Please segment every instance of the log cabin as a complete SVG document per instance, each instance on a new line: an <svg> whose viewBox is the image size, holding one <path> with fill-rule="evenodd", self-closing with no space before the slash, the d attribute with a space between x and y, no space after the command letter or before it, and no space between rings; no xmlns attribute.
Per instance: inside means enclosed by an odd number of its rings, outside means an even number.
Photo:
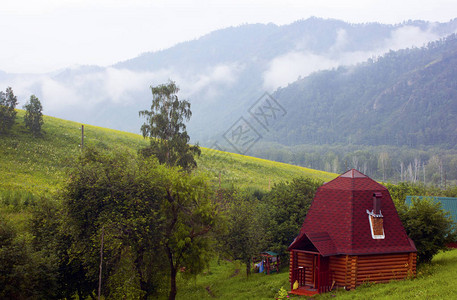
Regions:
<svg viewBox="0 0 457 300"><path fill-rule="evenodd" d="M289 280L291 285L291 293L310 296L328 291L336 287L342 287L348 289L353 289L366 282L387 282L391 280L400 280L416 274L416 248L412 240L408 237L399 217L388 190L383 186L357 170L352 169L318 188L299 234L288 248L290 255Z"/></svg>

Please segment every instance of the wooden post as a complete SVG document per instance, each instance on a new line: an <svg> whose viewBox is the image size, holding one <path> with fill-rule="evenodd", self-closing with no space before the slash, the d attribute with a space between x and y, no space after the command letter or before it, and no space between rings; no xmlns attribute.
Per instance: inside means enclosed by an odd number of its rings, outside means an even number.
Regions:
<svg viewBox="0 0 457 300"><path fill-rule="evenodd" d="M317 289L317 276L316 278L317 273L316 270L318 269L317 262L317 256L315 255L313 255L312 264L311 272L312 276L312 280L313 288Z"/></svg>
<svg viewBox="0 0 457 300"><path fill-rule="evenodd" d="M81 125L81 151L83 151L84 145L84 125Z"/></svg>
<svg viewBox="0 0 457 300"><path fill-rule="evenodd" d="M290 253L292 257L292 265L291 269L292 275L291 286L291 290L293 290L293 286L295 282L298 278L297 276L298 270L298 255L296 251L291 251Z"/></svg>
<svg viewBox="0 0 457 300"><path fill-rule="evenodd" d="M321 256L319 255L315 255L317 262L317 266L314 271L315 272L316 280L315 288L320 292L321 286L322 285L321 278Z"/></svg>
<svg viewBox="0 0 457 300"><path fill-rule="evenodd" d="M100 300L101 294L102 275L102 271L103 255L104 234L104 227L102 228L101 239L100 256L99 276L98 294L98 300Z"/></svg>

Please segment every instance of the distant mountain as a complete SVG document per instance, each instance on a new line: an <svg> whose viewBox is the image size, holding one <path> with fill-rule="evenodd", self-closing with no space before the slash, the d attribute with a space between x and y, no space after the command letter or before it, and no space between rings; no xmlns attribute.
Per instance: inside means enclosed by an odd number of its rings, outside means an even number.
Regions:
<svg viewBox="0 0 457 300"><path fill-rule="evenodd" d="M279 119L264 138L286 145L311 144L346 144L407 146L411 147L438 146L449 149L457 147L457 38L455 34L443 40L431 43L427 47L393 51L379 58L351 67L340 67L336 69L316 73L276 91L272 96L287 109L287 118Z"/></svg>
<svg viewBox="0 0 457 300"><path fill-rule="evenodd" d="M388 25L375 23L351 24L339 20L312 18L281 26L270 24L250 24L218 30L195 40L184 42L165 50L147 53L109 67L87 66L71 68L49 74L30 75L18 74L0 74L0 86L12 86L22 106L31 94L37 95L42 102L46 114L75 121L139 133L142 121L138 116L138 111L149 107L151 103L150 85L157 85L173 78L181 88L180 97L188 99L192 105L193 116L188 127L193 141L209 146L223 135L237 119L247 114L250 107L266 92L272 92L314 72L362 62L371 57L377 57L389 51L422 45L453 33L457 31L457 19L444 23L433 23L422 21L410 21L394 25ZM286 136L292 138L293 134L287 131Z"/></svg>

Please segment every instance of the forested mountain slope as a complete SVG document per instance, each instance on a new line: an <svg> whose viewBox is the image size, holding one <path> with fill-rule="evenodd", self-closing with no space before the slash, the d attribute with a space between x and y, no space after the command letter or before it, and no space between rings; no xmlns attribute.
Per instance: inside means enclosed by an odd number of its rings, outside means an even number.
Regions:
<svg viewBox="0 0 457 300"><path fill-rule="evenodd" d="M286 145L313 144L339 144L388 145L416 147L433 145L451 149L457 146L457 35L452 35L445 39L431 43L427 47L407 49L389 53L385 55L354 67L340 67L336 69L316 73L276 91L273 95L287 110L287 118L279 119L276 125L267 136L268 139Z"/></svg>

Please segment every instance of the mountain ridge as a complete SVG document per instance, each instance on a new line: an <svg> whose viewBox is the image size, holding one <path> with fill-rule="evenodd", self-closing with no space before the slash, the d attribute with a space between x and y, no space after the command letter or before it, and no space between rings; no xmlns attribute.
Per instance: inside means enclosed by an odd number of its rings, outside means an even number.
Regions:
<svg viewBox="0 0 457 300"><path fill-rule="evenodd" d="M372 60L354 67L342 67L333 70L316 73L275 92L273 96L286 106L294 108L286 121L280 120L275 131L269 135L269 139L288 145L296 144L287 141L291 139L303 144L348 143L370 145L389 145L417 147L424 145L442 145L449 149L455 147L457 142L454 135L457 129L453 120L457 113L457 92L456 73L453 68L457 68L457 35L452 35L441 41L432 43L427 47L403 50L389 53L376 61ZM296 126L305 127L300 134L293 130ZM312 135L320 131L320 140ZM331 130L337 127L339 132Z"/></svg>
<svg viewBox="0 0 457 300"><path fill-rule="evenodd" d="M284 87L318 70L335 68L342 65L349 65L383 54L391 48L409 47L422 44L457 31L457 18L445 23L435 23L424 21L410 21L392 25L376 23L352 24L333 19L311 18L284 25L266 24L249 24L217 30L194 40L180 43L168 49L144 54L108 67L86 66L71 68L46 75L0 74L0 83L6 86L12 86L20 101L34 94L40 98L46 114L70 120L138 133L143 120L138 117L138 111L149 108L151 99L149 86L159 84L173 78L182 89L178 97L188 99L192 105L193 117L187 127L194 141L208 146L219 137L267 91L271 93L279 87Z"/></svg>

